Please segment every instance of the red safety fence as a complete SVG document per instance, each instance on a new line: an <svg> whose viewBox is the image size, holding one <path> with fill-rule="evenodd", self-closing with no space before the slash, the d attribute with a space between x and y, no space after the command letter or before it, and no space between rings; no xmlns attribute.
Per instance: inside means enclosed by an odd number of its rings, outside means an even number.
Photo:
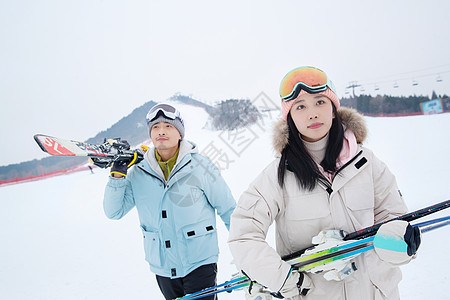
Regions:
<svg viewBox="0 0 450 300"><path fill-rule="evenodd" d="M63 175L70 174L81 171L86 171L90 170L88 166L85 164L83 164L70 168L56 171L34 176L23 177L19 178L13 178L4 180L0 180L0 187L10 185L21 183L30 182L44 179L57 176ZM92 168L96 168L95 166L91 166Z"/></svg>
<svg viewBox="0 0 450 300"><path fill-rule="evenodd" d="M392 114L374 113L361 113L365 116L374 117L401 117L412 116L423 115L423 113L421 112L418 112L414 113L400 113Z"/></svg>

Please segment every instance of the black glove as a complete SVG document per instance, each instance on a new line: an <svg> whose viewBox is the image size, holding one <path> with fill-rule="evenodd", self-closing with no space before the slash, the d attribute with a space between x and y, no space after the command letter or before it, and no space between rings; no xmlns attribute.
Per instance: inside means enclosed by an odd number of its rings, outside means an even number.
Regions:
<svg viewBox="0 0 450 300"><path fill-rule="evenodd" d="M421 241L421 233L419 227L414 227L410 225L412 224L408 224L404 237L405 242L408 244L407 253L410 257L411 256L415 255L420 245Z"/></svg>
<svg viewBox="0 0 450 300"><path fill-rule="evenodd" d="M110 175L117 174L118 174L126 177L128 168L129 168L136 163L140 162L142 159L142 155L138 155L138 151L134 151L132 155L133 155L132 158L121 159L121 157L112 164Z"/></svg>

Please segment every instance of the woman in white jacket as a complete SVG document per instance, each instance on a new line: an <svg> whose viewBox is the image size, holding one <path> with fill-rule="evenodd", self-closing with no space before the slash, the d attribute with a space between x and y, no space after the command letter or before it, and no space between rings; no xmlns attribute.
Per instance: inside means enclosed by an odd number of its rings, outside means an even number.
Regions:
<svg viewBox="0 0 450 300"><path fill-rule="evenodd" d="M398 286L402 274L397 266L409 262L420 244L420 232L403 221L386 223L380 230L393 232L401 242L408 244L408 253L398 253L384 249L369 251L355 258L350 269L334 270L340 280L326 280L323 274L300 273L292 269L281 257L312 246L312 238L325 230L340 230L351 232L391 219L408 212L397 186L395 178L383 162L376 158L372 152L361 145L367 134L363 117L353 110L341 108L332 83L323 71L313 67L300 67L289 72L283 79L280 89L283 118L274 126L274 148L280 154L254 181L242 196L231 218L229 245L237 266L252 279L288 299L399 299ZM276 221L276 250L270 247L266 241L266 236L269 226Z"/></svg>

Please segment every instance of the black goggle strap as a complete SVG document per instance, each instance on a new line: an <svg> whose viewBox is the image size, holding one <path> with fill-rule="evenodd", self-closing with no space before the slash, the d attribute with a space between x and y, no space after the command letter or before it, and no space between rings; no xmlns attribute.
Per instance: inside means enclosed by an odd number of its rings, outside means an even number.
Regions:
<svg viewBox="0 0 450 300"><path fill-rule="evenodd" d="M310 94L313 94L322 92L326 90L328 86L327 85L323 85L318 87L310 87L302 83L298 84L296 84L292 93L282 99L286 102L287 102L291 100L296 99L301 91L302 90L303 90Z"/></svg>

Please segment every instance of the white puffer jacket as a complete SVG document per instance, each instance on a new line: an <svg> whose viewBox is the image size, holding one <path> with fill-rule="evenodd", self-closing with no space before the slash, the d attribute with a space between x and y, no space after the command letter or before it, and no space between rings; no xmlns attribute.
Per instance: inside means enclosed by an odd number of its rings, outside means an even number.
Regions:
<svg viewBox="0 0 450 300"><path fill-rule="evenodd" d="M362 116L352 109L340 108L339 113L345 126L354 133L359 144L356 156L335 177L329 190L319 183L314 190L308 191L301 188L292 172L286 170L284 187L280 188L277 178L279 158L274 160L250 185L247 191L243 193L231 218L229 245L237 266L243 270L254 280L266 286L273 291L279 291L288 275L290 267L281 257L311 246L311 239L322 230L331 229L338 229L352 232L395 217L407 212L406 206L398 190L395 178L385 165L369 150L360 145L368 134ZM399 269L380 260L374 252L371 250L354 259L359 270L342 281L326 281L321 274L308 274L316 287L305 296L298 296L298 299L399 299L398 284L401 279L401 273ZM286 122L282 120L275 125L274 147L279 153L286 146L288 134ZM269 226L276 221L276 250L270 247L265 239Z"/></svg>

